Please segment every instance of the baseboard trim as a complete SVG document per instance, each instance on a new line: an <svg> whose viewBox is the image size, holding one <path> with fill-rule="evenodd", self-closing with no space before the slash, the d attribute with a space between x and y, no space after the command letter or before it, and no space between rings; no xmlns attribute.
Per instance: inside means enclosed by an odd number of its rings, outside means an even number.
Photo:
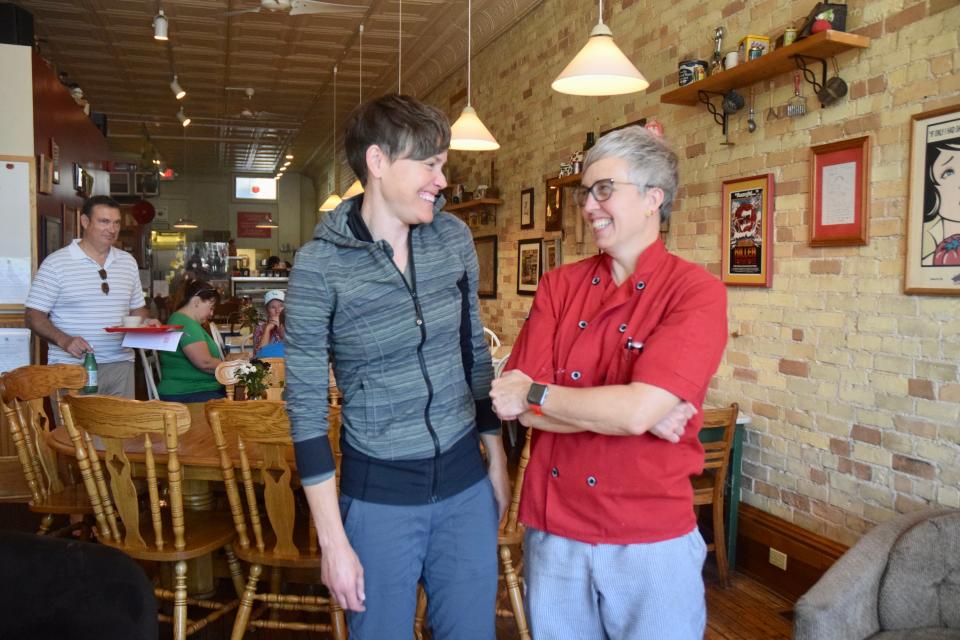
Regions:
<svg viewBox="0 0 960 640"><path fill-rule="evenodd" d="M794 602L813 585L834 562L846 551L847 547L750 505L741 503L739 507L739 527L737 539L737 570L759 581L769 588ZM786 571L769 563L770 547L786 554L788 558Z"/></svg>

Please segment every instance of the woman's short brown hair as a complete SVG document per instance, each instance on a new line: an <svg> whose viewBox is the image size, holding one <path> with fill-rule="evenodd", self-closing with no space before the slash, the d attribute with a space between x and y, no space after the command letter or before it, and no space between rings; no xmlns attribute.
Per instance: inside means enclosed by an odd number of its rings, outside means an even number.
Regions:
<svg viewBox="0 0 960 640"><path fill-rule="evenodd" d="M446 151L450 143L450 126L446 115L438 109L409 96L397 94L391 94L363 104L353 111L346 125L345 138L345 147L348 163L362 184L367 182L366 150L373 145L378 146L387 156L391 162L401 157L422 160Z"/></svg>
<svg viewBox="0 0 960 640"><path fill-rule="evenodd" d="M193 297L197 297L204 301L215 300L215 303L219 303L221 299L221 295L218 289L204 280L193 280L186 284L182 301L182 305L186 305Z"/></svg>

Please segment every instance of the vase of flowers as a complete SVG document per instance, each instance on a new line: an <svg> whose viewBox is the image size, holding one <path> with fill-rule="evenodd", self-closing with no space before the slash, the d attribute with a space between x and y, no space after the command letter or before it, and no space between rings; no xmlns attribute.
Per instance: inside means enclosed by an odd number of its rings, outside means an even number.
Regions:
<svg viewBox="0 0 960 640"><path fill-rule="evenodd" d="M268 378L270 374L270 366L268 363L258 359L253 359L248 362L241 364L236 371L236 376L238 388L236 396L240 396L240 389L242 385L244 398L237 397L236 399L261 399L265 397L268 386Z"/></svg>

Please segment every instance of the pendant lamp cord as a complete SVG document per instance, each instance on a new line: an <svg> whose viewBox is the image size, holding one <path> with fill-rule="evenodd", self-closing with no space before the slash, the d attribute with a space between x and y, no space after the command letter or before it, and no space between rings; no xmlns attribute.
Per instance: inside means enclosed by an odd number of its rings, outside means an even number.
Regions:
<svg viewBox="0 0 960 640"><path fill-rule="evenodd" d="M598 24L603 25L603 0L599 0L599 9Z"/></svg>
<svg viewBox="0 0 960 640"><path fill-rule="evenodd" d="M359 24L359 57L360 67L359 74L360 96L360 104L363 104L363 83L362 85L363 77L363 40L364 24Z"/></svg>
<svg viewBox="0 0 960 640"><path fill-rule="evenodd" d="M337 158L337 80L338 68L335 64L333 71L334 75L333 81L334 89L333 112L333 150L334 172L334 192L338 192L340 187L338 178L339 170L339 164Z"/></svg>
<svg viewBox="0 0 960 640"><path fill-rule="evenodd" d="M402 0L399 0L398 37L398 94L402 94L402 18Z"/></svg>
<svg viewBox="0 0 960 640"><path fill-rule="evenodd" d="M472 92L471 87L471 63L472 41L472 0L468 0L468 54L467 77L468 84L467 101L467 107L471 106L471 96Z"/></svg>

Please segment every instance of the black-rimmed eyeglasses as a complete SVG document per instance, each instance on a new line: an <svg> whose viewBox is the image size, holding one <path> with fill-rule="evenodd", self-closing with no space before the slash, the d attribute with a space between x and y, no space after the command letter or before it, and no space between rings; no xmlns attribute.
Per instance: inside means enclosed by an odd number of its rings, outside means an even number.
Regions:
<svg viewBox="0 0 960 640"><path fill-rule="evenodd" d="M98 270L98 274L102 281L101 284L101 289L102 293L106 295L109 294L110 289L109 284L106 280L108 275L105 269L102 268Z"/></svg>
<svg viewBox="0 0 960 640"><path fill-rule="evenodd" d="M634 185L640 189L644 189L649 185L644 185L630 182L611 179L602 179L596 181L588 187L583 185L579 185L575 187L573 192L574 200L579 207L585 207L588 196L592 194L596 202L603 202L609 199L616 189L614 185Z"/></svg>

